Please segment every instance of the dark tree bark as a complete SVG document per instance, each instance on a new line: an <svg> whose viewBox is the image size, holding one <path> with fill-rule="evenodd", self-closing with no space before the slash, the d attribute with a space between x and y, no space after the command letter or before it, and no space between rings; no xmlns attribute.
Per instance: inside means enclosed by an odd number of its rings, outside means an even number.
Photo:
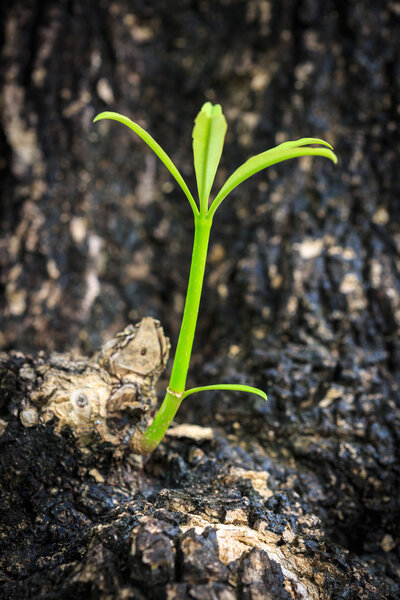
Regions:
<svg viewBox="0 0 400 600"><path fill-rule="evenodd" d="M270 399L266 405L248 398L217 394L187 402L178 419L207 426L222 426L230 441L205 452L211 460L223 458L241 468L270 472L273 495L260 501L274 516L287 512L293 517L297 501L329 542L349 551L351 558L342 568L342 588L333 589L328 577L315 582L335 599L348 582L353 587L357 573L369 573L375 591L365 596L354 586L348 597L388 597L399 595L399 179L395 164L400 151L396 125L399 105L399 11L395 3L286 0L282 2L225 0L223 3L15 0L2 3L0 347L37 355L39 351L80 351L90 354L129 322L148 314L160 319L173 344L176 343L192 244L191 209L167 172L129 131L113 123L92 125L92 117L105 108L131 115L153 133L183 173L194 184L191 164L191 131L196 113L206 98L222 104L229 127L218 183L250 155L285 140L311 135L331 141L340 159L336 167L321 159L293 161L261 173L226 200L215 217L190 383L247 382L267 390ZM173 474L166 487L179 487L180 458L171 459ZM184 573L178 569L177 584L183 598L190 595ZM4 404L0 419L18 418ZM12 575L17 580L32 576L33 562L27 572ZM204 534L203 545L215 548L211 534ZM220 597L208 589L192 597ZM241 499L257 492L240 487ZM177 452L171 439L163 452ZM266 562L252 553L247 560Z"/></svg>
<svg viewBox="0 0 400 600"><path fill-rule="evenodd" d="M311 481L307 467L301 464L295 469L248 440L244 432L226 438L209 427L182 425L170 428L166 441L146 462L137 454L137 434L145 426L154 403L154 384L164 363L166 343L159 326L155 336L152 318L146 320L137 328L129 328L113 342L111 359L109 343L91 360L60 354L31 358L20 353L2 354L0 360L0 597L7 599L69 598L210 599L228 600L261 598L274 600L348 598L380 599L397 597L398 585L387 576L340 545L335 544L325 532L326 523L315 514L316 483ZM132 358L128 374L110 369L127 350ZM137 347L159 348L144 366ZM390 553L393 540L387 533L381 549ZM299 495L299 486L307 481L309 488ZM336 477L332 469L326 475Z"/></svg>

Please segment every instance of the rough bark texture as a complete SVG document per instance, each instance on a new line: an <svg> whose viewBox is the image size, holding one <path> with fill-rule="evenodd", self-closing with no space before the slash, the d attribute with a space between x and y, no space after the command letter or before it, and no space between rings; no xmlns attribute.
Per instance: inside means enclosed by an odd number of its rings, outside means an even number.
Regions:
<svg viewBox="0 0 400 600"><path fill-rule="evenodd" d="M273 456L272 452L246 439L246 434L225 436L208 427L181 425L170 429L166 443L159 448L142 471L130 443L153 402L154 368L136 384L134 399L127 397L126 389L131 380L122 377L112 383L98 361L64 355L30 358L18 352L0 358L0 540L0 597L6 599L43 598L221 599L311 600L337 598L362 598L374 600L397 597L399 587L378 565L383 553L373 547L367 561L332 541L327 520L320 517L324 492L305 467ZM387 533L381 551L391 552L394 539ZM147 330L140 340L148 349L154 340ZM129 376L142 370L142 365L133 359ZM325 477L335 478L336 471L325 469ZM104 412L95 410L104 395ZM138 411L136 399L140 398L144 411ZM98 356L108 352L109 345Z"/></svg>
<svg viewBox="0 0 400 600"><path fill-rule="evenodd" d="M90 125L95 114L107 107L132 116L150 130L193 184L190 141L194 117L205 98L222 103L229 127L218 183L245 158L287 139L311 135L330 140L341 160L337 167L321 159L292 162L256 176L225 201L215 218L190 384L198 385L222 381L255 384L269 392L269 403L230 394L216 394L190 399L178 419L207 426L221 426L226 434L198 444L169 438L148 468L150 492L92 482L100 496L72 491L88 482L65 438L53 455L44 435L42 461L49 455L61 469L56 482L35 468L40 430L8 425L2 437L9 476L9 507L16 505L15 552L27 552L25 567L13 567L12 555L7 555L6 590L15 597L69 598L66 586L75 582L77 594L105 595L118 588L120 597L152 598L146 568L157 560L147 545L145 519L155 519L163 558L153 573L161 594L185 598L267 597L267 592L245 588L272 580L282 588L278 567L256 550L233 567L217 557L223 546L217 525L224 526L227 496L243 511L252 535L274 532L287 553L328 563L329 568L302 563L307 582L316 571L315 583L321 598L395 598L399 596L399 388L400 378L399 178L395 167L398 154L399 11L397 3L298 0L264 1L183 2L14 0L2 3L1 36L3 86L0 123L1 162L1 347L27 353L78 350L91 354L128 322L149 314L160 319L175 346L185 289L193 230L189 206L162 166L129 131L115 124ZM252 483L229 479L230 468L269 472L272 495L263 499ZM2 420L18 423L19 399L15 411L2 401ZM192 534L181 529L193 523L185 512L206 520ZM58 528L57 501L72 508ZM203 573L196 576L196 548L204 549ZM73 495L88 498L89 508L80 509ZM297 548L297 540L314 538L312 546ZM288 523L296 538L285 540ZM41 534L39 514L48 525ZM260 547L275 561L272 548ZM20 529L19 510L27 516ZM206 527L211 521L218 541ZM16 390L23 385L16 372ZM205 485L209 476L217 488Z"/></svg>

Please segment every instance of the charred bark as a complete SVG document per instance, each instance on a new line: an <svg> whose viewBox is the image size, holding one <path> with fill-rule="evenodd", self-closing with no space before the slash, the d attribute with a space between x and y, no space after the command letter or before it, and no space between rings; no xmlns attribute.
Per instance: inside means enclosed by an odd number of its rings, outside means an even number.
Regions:
<svg viewBox="0 0 400 600"><path fill-rule="evenodd" d="M128 598L171 599L179 598L264 599L395 598L399 587L372 564L336 544L326 534L326 522L315 513L315 484L300 496L299 485L312 482L307 467L295 469L260 448L245 451L246 437L225 436L211 428L183 425L171 429L167 439L149 460L144 471L140 467L132 439L153 405L154 364L145 378L137 380L137 373L143 373L143 364L132 359L129 376L114 378L101 366L115 344L109 344L92 360L61 355L29 357L19 353L2 355L0 365L1 415L0 426L0 531L1 535L0 594L4 599L41 598ZM139 343L151 346L155 339L148 328ZM387 533L381 550L391 552L393 540ZM122 347L125 353L130 344L133 354L137 337ZM126 391L132 384L135 375L134 396Z"/></svg>
<svg viewBox="0 0 400 600"><path fill-rule="evenodd" d="M21 352L3 358L10 394L2 399L3 492L5 539L3 566L5 591L17 598L56 593L67 598L67 587L98 596L117 589L121 597L150 597L147 574L153 563L160 597L267 597L263 584L275 580L275 596L301 593L288 588L283 559L274 546L291 556L289 572L315 585L321 598L399 597L399 329L400 311L398 134L399 13L396 4L300 1L266 2L181 2L16 0L3 3L0 35L3 87L0 107L1 315L0 347ZM192 242L192 218L181 194L147 151L124 128L90 125L94 115L107 107L133 116L149 129L185 175L192 173L190 150L193 118L205 99L222 103L230 125L219 183L246 157L286 139L312 135L331 141L341 161L338 166L306 160L274 168L248 182L241 196L232 194L215 219L190 385L228 381L257 385L269 392L269 404L225 394L212 394L184 404L178 419L208 427L217 424L224 432L202 441L169 438L147 467L142 492L135 485L137 471L125 446L117 457L111 441L99 443L89 468L78 466L86 456L75 437L39 422L26 429L20 419L20 411L37 409L21 369L26 362L28 374L49 362L39 352L92 352L126 323L156 314L176 341ZM271 546L251 545L232 563L221 557L229 501L242 512L247 536L277 535ZM228 476L232 468L259 472L272 491L269 497L262 496L254 477ZM153 550L138 517L155 520L160 539ZM212 557L198 576L197 555ZM105 483L88 474L99 462ZM134 397L132 385L117 400ZM302 557L294 570L293 555ZM21 417L36 420L35 411ZM183 546L195 554L186 559Z"/></svg>

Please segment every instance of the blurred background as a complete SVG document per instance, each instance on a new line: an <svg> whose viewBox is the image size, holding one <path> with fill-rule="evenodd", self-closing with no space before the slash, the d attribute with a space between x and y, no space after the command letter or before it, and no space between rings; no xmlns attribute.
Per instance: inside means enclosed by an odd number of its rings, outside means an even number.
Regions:
<svg viewBox="0 0 400 600"><path fill-rule="evenodd" d="M294 160L271 168L250 179L226 199L215 217L189 384L226 381L258 385L271 395L268 405L251 396L242 401L219 394L219 410L226 429L242 426L271 452L291 454L312 467L305 485L329 524L331 515L332 535L352 550L375 551L388 531L395 547L389 516L398 511L399 479L397 474L400 297L399 256L399 40L399 2L316 0L127 1L3 0L1 11L1 230L0 253L1 281L1 349L27 352L76 350L89 354L129 323L147 315L159 318L174 347L179 330L189 268L193 231L191 210L180 188L143 142L121 125L107 121L92 125L92 118L102 110L114 110L136 119L163 146L195 191L191 144L192 122L205 100L221 103L229 124L217 185L250 156L289 139L312 136L329 140L340 159L337 166L322 158ZM216 407L211 394L184 407L182 416L202 423ZM335 473L327 479L327 464ZM310 473L320 468L318 481Z"/></svg>
<svg viewBox="0 0 400 600"><path fill-rule="evenodd" d="M160 162L132 132L114 123L91 124L94 116L104 109L114 110L135 118L161 143L196 191L192 163L191 136L194 118L205 100L221 103L228 121L228 133L216 187L249 156L283 141L306 136L322 137L332 143L340 159L337 167L323 159L301 159L268 169L245 183L224 202L215 219L200 317L197 350L208 357L277 335L305 341L309 336L328 344L335 340L372 350L396 364L394 332L400 318L396 257L399 247L398 154L398 4L302 0L268 1L175 2L15 0L3 3L1 40L3 85L1 97L1 346L25 351L78 349L90 353L127 323L148 314L159 318L174 342L177 336L185 293L193 232L191 211L183 194Z"/></svg>

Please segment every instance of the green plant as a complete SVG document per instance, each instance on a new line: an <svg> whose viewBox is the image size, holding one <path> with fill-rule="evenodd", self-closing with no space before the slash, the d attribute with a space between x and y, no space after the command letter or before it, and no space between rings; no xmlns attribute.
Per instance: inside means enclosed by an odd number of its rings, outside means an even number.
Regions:
<svg viewBox="0 0 400 600"><path fill-rule="evenodd" d="M104 119L109 119L117 121L132 129L142 140L146 142L168 169L184 192L193 211L195 232L189 280L182 322L169 384L162 404L153 421L144 433L141 444L143 454L151 453L160 442L173 419L183 399L194 393L209 390L229 390L250 392L258 395L267 400L266 394L261 390L246 385L224 384L211 385L185 390L201 295L210 233L214 215L217 209L228 194L241 183L262 169L291 158L309 155L326 157L336 163L337 159L329 143L317 138L305 138L295 141L290 141L252 157L233 172L211 203L209 202L210 194L222 152L227 125L220 105L216 105L206 102L196 118L193 133L193 142L194 164L197 182L199 203L197 204L181 175L169 157L154 139L140 126L126 117L114 112L103 112L95 117L94 122ZM324 147L310 147L310 144L317 144Z"/></svg>

